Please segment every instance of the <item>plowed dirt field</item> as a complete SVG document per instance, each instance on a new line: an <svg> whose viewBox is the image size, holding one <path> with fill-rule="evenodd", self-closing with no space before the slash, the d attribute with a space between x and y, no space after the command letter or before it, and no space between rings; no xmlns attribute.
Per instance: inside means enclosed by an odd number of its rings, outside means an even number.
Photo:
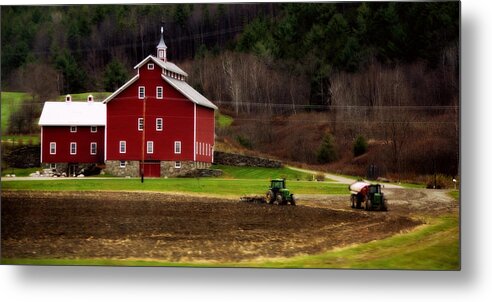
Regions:
<svg viewBox="0 0 492 302"><path fill-rule="evenodd" d="M442 199L427 195L424 190L401 190L392 195L404 196L405 201L390 200L388 212L369 212L349 208L348 196L301 196L298 207L242 203L235 200L154 193L88 192L48 192L6 191L2 192L1 232L2 258L73 258L152 259L176 262L182 261L233 262L257 259L319 253L332 248L384 238L423 223L411 216L420 212L438 214L454 210L456 206L444 194Z"/></svg>

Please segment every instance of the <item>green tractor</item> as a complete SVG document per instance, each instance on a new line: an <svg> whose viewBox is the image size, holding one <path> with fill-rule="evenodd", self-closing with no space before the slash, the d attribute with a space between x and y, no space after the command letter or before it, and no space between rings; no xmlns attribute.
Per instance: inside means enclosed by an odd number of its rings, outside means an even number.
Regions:
<svg viewBox="0 0 492 302"><path fill-rule="evenodd" d="M362 203L364 203L364 209L370 211L374 210L387 211L387 203L384 194L381 190L381 184L371 184L361 181L359 181L354 183L349 186L349 190L351 191L351 200L352 208L362 208Z"/></svg>
<svg viewBox="0 0 492 302"><path fill-rule="evenodd" d="M266 201L270 204L276 203L279 205L285 205L289 203L292 205L296 205L294 195L290 193L289 189L286 188L286 183L285 179L272 179L271 184L269 189L266 193Z"/></svg>

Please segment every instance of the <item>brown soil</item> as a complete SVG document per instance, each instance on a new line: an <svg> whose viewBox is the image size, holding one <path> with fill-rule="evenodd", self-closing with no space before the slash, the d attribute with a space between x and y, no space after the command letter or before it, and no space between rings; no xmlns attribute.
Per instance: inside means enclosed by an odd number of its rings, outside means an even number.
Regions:
<svg viewBox="0 0 492 302"><path fill-rule="evenodd" d="M380 239L416 226L422 222L410 218L413 206L395 202L388 212L368 212L349 208L347 197L304 197L297 207L242 203L234 200L153 193L76 192L2 192L1 232L2 258L113 258L120 259L135 258L171 261L199 261L222 262L251 260L257 258L286 257L304 254L314 254L337 247ZM450 202L442 201L448 207Z"/></svg>

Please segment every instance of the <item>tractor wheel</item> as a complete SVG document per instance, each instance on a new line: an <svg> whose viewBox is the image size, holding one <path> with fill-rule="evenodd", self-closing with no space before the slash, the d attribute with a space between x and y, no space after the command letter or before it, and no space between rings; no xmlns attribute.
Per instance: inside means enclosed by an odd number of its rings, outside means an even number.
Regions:
<svg viewBox="0 0 492 302"><path fill-rule="evenodd" d="M275 201L275 197L273 192L272 190L268 190L266 194L266 199L267 203L271 204Z"/></svg>
<svg viewBox="0 0 492 302"><path fill-rule="evenodd" d="M382 211L387 211L387 203L385 199L383 199L381 204L380 209Z"/></svg>
<svg viewBox="0 0 492 302"><path fill-rule="evenodd" d="M365 210L370 211L371 211L372 207L372 204L370 199L367 199L366 203L365 204Z"/></svg>
<svg viewBox="0 0 492 302"><path fill-rule="evenodd" d="M290 204L294 206L296 205L296 201L294 196L292 193L290 196Z"/></svg>
<svg viewBox="0 0 492 302"><path fill-rule="evenodd" d="M276 199L278 205L283 205L285 204L281 194L277 194Z"/></svg>

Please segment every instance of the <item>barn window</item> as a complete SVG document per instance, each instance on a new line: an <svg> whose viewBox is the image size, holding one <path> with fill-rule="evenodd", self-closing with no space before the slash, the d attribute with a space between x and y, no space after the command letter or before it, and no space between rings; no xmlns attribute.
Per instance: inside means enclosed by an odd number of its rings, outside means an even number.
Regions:
<svg viewBox="0 0 492 302"><path fill-rule="evenodd" d="M97 126L91 126L91 131L90 129L91 133L97 133Z"/></svg>
<svg viewBox="0 0 492 302"><path fill-rule="evenodd" d="M161 118L156 118L156 131L162 131L163 129L163 119Z"/></svg>
<svg viewBox="0 0 492 302"><path fill-rule="evenodd" d="M154 148L153 149L154 144L153 146L153 141L147 141L147 153L149 154L153 154Z"/></svg>
<svg viewBox="0 0 492 302"><path fill-rule="evenodd" d="M174 153L177 154L181 154L181 141L175 141L174 146Z"/></svg>
<svg viewBox="0 0 492 302"><path fill-rule="evenodd" d="M159 58L163 59L164 57L164 50L159 50Z"/></svg>
<svg viewBox="0 0 492 302"><path fill-rule="evenodd" d="M159 99L163 99L163 87L161 86L157 86L156 89L156 98Z"/></svg>
<svg viewBox="0 0 492 302"><path fill-rule="evenodd" d="M75 142L71 142L70 145L70 154L73 155L77 154L77 143Z"/></svg>
<svg viewBox="0 0 492 302"><path fill-rule="evenodd" d="M154 70L154 64L153 63L149 63L147 66L147 69L150 70Z"/></svg>
<svg viewBox="0 0 492 302"><path fill-rule="evenodd" d="M143 131L144 127L144 119L142 118L138 118L138 131Z"/></svg>
<svg viewBox="0 0 492 302"><path fill-rule="evenodd" d="M125 168L126 166L126 161L120 161L120 166L119 164L120 168Z"/></svg>
<svg viewBox="0 0 492 302"><path fill-rule="evenodd" d="M175 164L175 168L180 169L181 167L181 162L180 161L176 161Z"/></svg>
<svg viewBox="0 0 492 302"><path fill-rule="evenodd" d="M90 154L92 155L96 155L97 153L97 143L95 142L91 142L90 147Z"/></svg>
<svg viewBox="0 0 492 302"><path fill-rule="evenodd" d="M126 141L120 141L119 148L120 153L126 153Z"/></svg>
<svg viewBox="0 0 492 302"><path fill-rule="evenodd" d="M50 145L50 154L56 154L56 142L51 142Z"/></svg>
<svg viewBox="0 0 492 302"><path fill-rule="evenodd" d="M138 91L138 98L140 99L144 99L145 97L145 87L143 86L139 86Z"/></svg>
<svg viewBox="0 0 492 302"><path fill-rule="evenodd" d="M76 133L77 131L77 127L75 126L71 126L70 129L71 134L72 133Z"/></svg>
<svg viewBox="0 0 492 302"><path fill-rule="evenodd" d="M51 170L55 170L56 168L56 163L51 163L50 162L49 167Z"/></svg>

